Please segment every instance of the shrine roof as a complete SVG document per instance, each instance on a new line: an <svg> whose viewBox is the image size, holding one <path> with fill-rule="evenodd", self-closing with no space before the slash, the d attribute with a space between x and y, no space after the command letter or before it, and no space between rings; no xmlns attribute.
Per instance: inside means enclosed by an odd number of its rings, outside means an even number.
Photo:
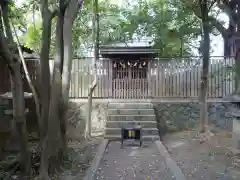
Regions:
<svg viewBox="0 0 240 180"><path fill-rule="evenodd" d="M133 54L137 55L144 54L156 54L156 50L154 49L153 48L153 44L151 40L149 39L144 39L142 40L136 40L124 42L118 42L105 45L102 45L100 48L100 53L102 56L111 55L122 55L127 54L125 55Z"/></svg>
<svg viewBox="0 0 240 180"><path fill-rule="evenodd" d="M20 45L21 49L23 53L23 55L26 60L39 60L39 55L33 50L23 45Z"/></svg>
<svg viewBox="0 0 240 180"><path fill-rule="evenodd" d="M155 54L156 52L153 48L149 47L116 47L118 46L112 47L106 46L102 46L100 49L100 54L104 55L107 54Z"/></svg>

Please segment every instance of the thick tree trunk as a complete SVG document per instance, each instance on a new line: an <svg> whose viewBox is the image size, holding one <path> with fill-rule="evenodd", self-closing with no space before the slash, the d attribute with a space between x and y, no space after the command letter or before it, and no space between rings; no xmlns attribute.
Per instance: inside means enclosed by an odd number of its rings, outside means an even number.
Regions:
<svg viewBox="0 0 240 180"><path fill-rule="evenodd" d="M5 27L6 35L8 36L6 37L7 41L5 39L3 29L0 30L0 56L4 59L7 64L9 68L11 79L11 83L13 98L13 116L16 123L17 130L19 134L20 140L20 161L21 179L25 179L25 175L26 176L30 175L31 165L31 155L28 146L28 135L26 127L25 108L24 92L23 87L20 68L20 62L17 55L13 55L16 51L15 45L13 39L12 32L10 26L8 14L8 5L5 1L6 4L0 4L1 6L2 12L1 16L3 17L4 21L3 25L1 25ZM11 48L13 52L10 51L9 47L12 47Z"/></svg>
<svg viewBox="0 0 240 180"><path fill-rule="evenodd" d="M40 58L40 81L41 87L40 91L41 109L41 116L42 126L44 127L40 127L41 133L40 131L41 138L40 136L41 141L45 138L47 130L47 126L49 113L50 90L50 77L49 58L50 47L51 37L51 21L50 14L47 10L47 14L46 12L42 15L43 21L42 26L43 24L42 39L41 49Z"/></svg>
<svg viewBox="0 0 240 180"><path fill-rule="evenodd" d="M45 80L47 87L43 88L41 92L42 106L42 117L44 121L45 126L49 128L46 135L44 139L43 146L44 147L41 159L40 176L40 180L45 180L49 179L48 174L49 164L49 160L51 164L55 163L58 157L60 150L62 146L62 152L67 148L66 127L66 122L65 120L68 103L68 97L70 76L72 61L72 29L73 21L76 16L78 8L79 10L78 0L71 0L67 7L64 17L64 25L63 27L64 35L63 41L62 39L62 25L63 17L61 13L58 17L58 28L60 28L57 35L57 45L56 50L52 85L50 107L51 111L49 113L50 86L50 73L48 59L49 61L50 38L51 28L51 19L53 14L49 13L48 5L47 0L42 0L43 33L43 39L41 53L41 72L42 88L45 77L47 79L47 83ZM62 100L63 113L59 118L60 100ZM62 65L62 62L62 40L64 44L64 61ZM64 9L62 5L63 1L60 1L60 13ZM61 94L62 95L62 99L59 98ZM62 82L61 79L61 71L62 73ZM49 148L50 145L53 148Z"/></svg>
<svg viewBox="0 0 240 180"><path fill-rule="evenodd" d="M49 57L51 38L51 25L52 15L48 8L48 2L44 0L41 2L42 24L43 29L42 32L42 39L40 57L40 85L41 83L40 89L41 111L41 115L42 127L40 127L41 132L40 133L40 145L42 149L41 155L40 168L39 176L39 180L47 180L49 179L48 172L49 167L48 158L49 154L48 149L48 140L47 136L48 128L49 110L50 98L50 78Z"/></svg>
<svg viewBox="0 0 240 180"><path fill-rule="evenodd" d="M200 94L199 100L200 106L200 132L205 132L208 124L207 105L207 101L206 103L207 97L208 77L208 71L210 55L209 56L210 44L210 29L209 24L208 17L207 0L201 0L201 5L203 33L203 39L204 43L203 50L203 57L202 76Z"/></svg>
<svg viewBox="0 0 240 180"><path fill-rule="evenodd" d="M45 166L45 168L51 167L51 171L53 172L60 165L59 158L59 153L61 152L62 148L62 144L60 136L60 113L59 108L60 110L60 106L61 88L61 70L62 58L61 54L62 46L62 34L63 28L62 30L63 22L63 15L59 14L57 18L56 33L56 39L55 52L54 65L52 77L50 103L49 111L48 128L47 135L45 138L44 149L43 147L42 161ZM46 171L45 174L46 176Z"/></svg>
<svg viewBox="0 0 240 180"><path fill-rule="evenodd" d="M72 62L72 29L67 27L72 27L72 24L65 19L64 22L64 28L63 26L64 31L64 35L63 39L64 43L64 58L62 72L62 115L60 120L61 130L61 136L63 144L63 148L66 149L67 147L67 116L68 104L69 92L71 76Z"/></svg>
<svg viewBox="0 0 240 180"><path fill-rule="evenodd" d="M72 0L69 4L65 12L64 19L63 31L64 33L63 39L64 49L64 58L62 72L62 115L60 119L61 121L61 135L64 149L66 149L67 145L67 136L66 132L67 122L67 115L69 95L69 91L71 78L72 62L72 52L73 54L72 45L72 31L73 23L75 19L79 9L81 8L83 1L83 0L77 1L79 0Z"/></svg>
<svg viewBox="0 0 240 180"><path fill-rule="evenodd" d="M26 127L25 107L24 94L22 81L21 76L20 67L20 63L17 59L13 66L12 64L13 71L11 74L11 84L13 96L14 121L15 120L16 121L16 125L20 140L20 159L21 157L20 164L21 173L22 178L25 176L30 175L31 165L31 154L28 147L28 135Z"/></svg>

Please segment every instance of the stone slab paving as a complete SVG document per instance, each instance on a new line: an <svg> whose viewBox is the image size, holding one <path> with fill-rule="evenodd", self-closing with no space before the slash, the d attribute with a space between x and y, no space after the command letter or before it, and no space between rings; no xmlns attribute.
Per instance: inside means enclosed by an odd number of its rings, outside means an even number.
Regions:
<svg viewBox="0 0 240 180"><path fill-rule="evenodd" d="M137 146L137 143L135 147L127 142L122 150L120 142L111 142L108 146L102 159L99 165L96 175L94 179L97 180L175 180L175 178L170 170L166 166L164 159L160 154L158 148L154 142L145 142L141 148Z"/></svg>

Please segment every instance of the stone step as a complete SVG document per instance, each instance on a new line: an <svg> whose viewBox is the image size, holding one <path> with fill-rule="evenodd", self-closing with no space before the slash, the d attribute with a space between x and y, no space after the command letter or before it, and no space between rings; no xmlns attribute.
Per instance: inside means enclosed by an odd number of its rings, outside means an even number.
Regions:
<svg viewBox="0 0 240 180"><path fill-rule="evenodd" d="M143 134L142 133L143 137L145 135L158 135L159 133L157 128L143 128L142 132ZM121 128L106 128L105 131L105 135L121 135Z"/></svg>
<svg viewBox="0 0 240 180"><path fill-rule="evenodd" d="M133 103L135 102L131 103L130 102L128 103L109 103L108 105L108 109L153 109L153 104L151 103Z"/></svg>
<svg viewBox="0 0 240 180"><path fill-rule="evenodd" d="M107 121L156 121L156 119L155 115L108 115L107 117Z"/></svg>
<svg viewBox="0 0 240 180"><path fill-rule="evenodd" d="M143 141L153 141L160 140L160 139L159 135L143 135L142 137ZM115 141L117 141L121 140L121 135L105 135L104 138L107 139Z"/></svg>
<svg viewBox="0 0 240 180"><path fill-rule="evenodd" d="M120 128L123 126L121 125L133 124L133 121L107 121L106 126L106 128ZM157 125L156 121L135 121L134 123L138 125L140 125L144 128L156 128L157 126Z"/></svg>
<svg viewBox="0 0 240 180"><path fill-rule="evenodd" d="M154 113L154 109L108 109L108 115L155 115Z"/></svg>

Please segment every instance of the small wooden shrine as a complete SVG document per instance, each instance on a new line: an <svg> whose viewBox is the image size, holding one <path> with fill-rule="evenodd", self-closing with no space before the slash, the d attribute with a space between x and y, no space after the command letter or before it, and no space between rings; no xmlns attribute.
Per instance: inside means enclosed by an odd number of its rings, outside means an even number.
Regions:
<svg viewBox="0 0 240 180"><path fill-rule="evenodd" d="M148 98L149 96L149 89L151 89L149 79L150 72L150 68L149 64L150 60L156 57L156 53L150 44L144 45L132 44L130 45L126 43L119 43L117 44L109 45L101 47L100 51L101 57L110 59L111 66L111 70L109 71L112 81L112 94L111 92L113 98L129 99L133 99Z"/></svg>

